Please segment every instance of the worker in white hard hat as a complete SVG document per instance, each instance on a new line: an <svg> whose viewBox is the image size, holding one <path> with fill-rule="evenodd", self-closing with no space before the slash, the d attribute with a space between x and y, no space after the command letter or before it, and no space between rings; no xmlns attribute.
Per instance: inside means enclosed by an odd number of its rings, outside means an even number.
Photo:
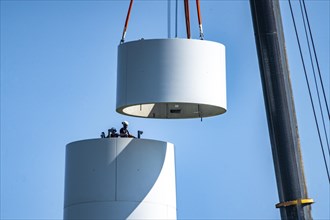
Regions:
<svg viewBox="0 0 330 220"><path fill-rule="evenodd" d="M130 134L127 128L128 128L129 123L127 121L123 121L122 124L123 126L120 130L120 137L130 137L134 138L134 136L130 135Z"/></svg>

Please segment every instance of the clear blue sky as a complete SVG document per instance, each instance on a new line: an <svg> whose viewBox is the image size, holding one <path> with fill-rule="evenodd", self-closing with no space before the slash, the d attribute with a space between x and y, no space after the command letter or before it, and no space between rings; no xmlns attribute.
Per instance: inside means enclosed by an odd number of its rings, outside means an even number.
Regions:
<svg viewBox="0 0 330 220"><path fill-rule="evenodd" d="M99 137L100 132L114 126L119 128L122 120L129 120L131 132L136 133L139 128L144 131L143 138L163 140L174 143L176 148L177 198L178 219L279 219L279 210L275 209L275 204L279 202L274 171L251 16L248 0L227 1L223 0L201 1L205 39L222 43L226 46L227 58L227 89L228 111L223 115L204 119L168 120L156 120L126 117L115 113L117 48L121 35L129 1L1 1L1 219L61 219L63 211L65 148L66 144L73 141ZM317 202L311 207L314 219L330 219L329 188L312 112L287 2L281 1L283 19L289 63L296 108L309 196ZM167 1L135 1L126 40L167 38ZM329 19L330 0L306 1L327 94L329 94ZM191 9L192 38L198 38L198 29L195 6L192 0ZM182 2L179 9L179 37L185 37ZM299 15L299 6L296 0L294 4L295 13ZM329 132L329 120L326 126Z"/></svg>

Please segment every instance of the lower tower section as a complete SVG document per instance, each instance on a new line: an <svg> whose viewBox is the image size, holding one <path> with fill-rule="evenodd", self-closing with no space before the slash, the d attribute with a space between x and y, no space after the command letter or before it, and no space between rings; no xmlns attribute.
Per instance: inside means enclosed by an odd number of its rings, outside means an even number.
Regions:
<svg viewBox="0 0 330 220"><path fill-rule="evenodd" d="M172 219L176 219L176 195L175 172L174 147L171 143L155 140L124 138L104 138L85 140L70 143L66 147L65 193L64 204L64 219Z"/></svg>

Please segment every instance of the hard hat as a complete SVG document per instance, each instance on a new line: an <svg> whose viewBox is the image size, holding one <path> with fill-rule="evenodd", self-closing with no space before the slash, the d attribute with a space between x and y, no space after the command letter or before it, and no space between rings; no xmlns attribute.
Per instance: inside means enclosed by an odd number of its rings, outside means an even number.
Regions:
<svg viewBox="0 0 330 220"><path fill-rule="evenodd" d="M123 121L122 123L123 125L127 125L128 127L129 123L127 121Z"/></svg>
<svg viewBox="0 0 330 220"><path fill-rule="evenodd" d="M112 133L112 131L116 132L117 131L116 128L112 127L112 128L108 130L111 131Z"/></svg>

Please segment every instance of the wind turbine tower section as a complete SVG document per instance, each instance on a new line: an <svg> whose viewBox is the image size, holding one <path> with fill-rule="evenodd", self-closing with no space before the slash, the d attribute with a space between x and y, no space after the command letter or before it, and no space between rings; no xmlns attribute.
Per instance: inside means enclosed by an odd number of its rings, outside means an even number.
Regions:
<svg viewBox="0 0 330 220"><path fill-rule="evenodd" d="M94 139L78 141L70 143L66 146L65 194L64 203L64 220L71 219L176 219L176 195L175 172L174 145L170 143L161 141L143 139L121 138L102 138L100 139Z"/></svg>

